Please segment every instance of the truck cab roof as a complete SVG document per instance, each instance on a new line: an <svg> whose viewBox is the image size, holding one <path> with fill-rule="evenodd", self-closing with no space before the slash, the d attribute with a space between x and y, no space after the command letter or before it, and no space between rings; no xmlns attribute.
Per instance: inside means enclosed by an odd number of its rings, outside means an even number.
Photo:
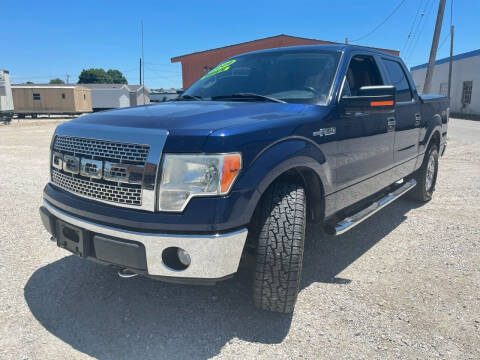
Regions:
<svg viewBox="0 0 480 360"><path fill-rule="evenodd" d="M231 58L237 58L246 55L268 53L280 51L285 52L295 52L308 50L311 51L341 51L345 53L349 53L353 51L365 51L371 53L375 53L399 58L400 57L386 50L375 48L363 46L347 44L324 44L320 45L303 45L266 49L249 52L234 56Z"/></svg>

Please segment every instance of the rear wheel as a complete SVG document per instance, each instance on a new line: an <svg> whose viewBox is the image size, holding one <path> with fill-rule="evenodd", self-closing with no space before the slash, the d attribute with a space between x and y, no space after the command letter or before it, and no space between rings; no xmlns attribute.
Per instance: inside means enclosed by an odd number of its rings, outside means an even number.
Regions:
<svg viewBox="0 0 480 360"><path fill-rule="evenodd" d="M426 153L421 167L413 174L413 179L417 180L417 185L407 194L409 198L419 201L424 202L431 200L435 188L438 170L438 160L439 156L438 149L437 145L434 144L429 147Z"/></svg>
<svg viewBox="0 0 480 360"><path fill-rule="evenodd" d="M293 312L296 301L301 279L306 221L306 201L304 188L300 185L283 182L277 182L272 185L265 195L264 201L260 212L261 218L256 248L256 258L254 286L254 300L255 306L264 310L286 313Z"/></svg>

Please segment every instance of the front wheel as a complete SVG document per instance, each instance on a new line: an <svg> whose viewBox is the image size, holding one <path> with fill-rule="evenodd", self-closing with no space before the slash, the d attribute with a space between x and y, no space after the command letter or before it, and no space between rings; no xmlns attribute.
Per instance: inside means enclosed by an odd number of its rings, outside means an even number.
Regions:
<svg viewBox="0 0 480 360"><path fill-rule="evenodd" d="M426 153L421 167L413 174L413 179L417 180L417 185L407 194L409 198L419 201L424 202L431 200L435 188L438 170L438 162L439 156L438 149L437 145L433 145L428 148Z"/></svg>
<svg viewBox="0 0 480 360"><path fill-rule="evenodd" d="M272 185L265 195L260 213L262 217L256 245L256 259L254 285L254 300L255 306L264 310L285 313L293 312L296 301L301 279L306 221L306 200L304 188L300 185L283 182L277 182Z"/></svg>

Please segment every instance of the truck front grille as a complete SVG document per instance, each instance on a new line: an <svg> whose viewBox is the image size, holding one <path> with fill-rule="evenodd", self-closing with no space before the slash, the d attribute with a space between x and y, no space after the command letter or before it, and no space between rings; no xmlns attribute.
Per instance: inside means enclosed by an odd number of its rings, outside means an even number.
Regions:
<svg viewBox="0 0 480 360"><path fill-rule="evenodd" d="M80 196L125 207L142 207L142 186L138 179L138 174L142 179L142 167L144 171L149 152L149 146L145 145L101 140L57 135L54 140L52 157L58 157L70 163L67 167L52 163L51 174L51 182L62 189ZM91 160L95 169L101 168L93 175L88 171L93 169L89 164L85 166L86 171L82 173L79 165L86 159ZM122 168L122 164L135 167L137 174L136 178L128 174L126 168ZM104 171L108 166L108 177Z"/></svg>
<svg viewBox="0 0 480 360"><path fill-rule="evenodd" d="M94 199L121 204L141 206L141 187L137 185L112 185L105 183L90 181L74 177L74 175L64 174L56 169L52 169L52 182L56 185L63 189L73 193Z"/></svg>

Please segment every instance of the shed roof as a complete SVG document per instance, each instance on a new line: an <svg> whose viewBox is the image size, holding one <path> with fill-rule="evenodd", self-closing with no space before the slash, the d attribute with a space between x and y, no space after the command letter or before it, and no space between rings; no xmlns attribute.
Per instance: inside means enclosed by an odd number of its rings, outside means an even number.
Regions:
<svg viewBox="0 0 480 360"><path fill-rule="evenodd" d="M40 84L36 83L38 84L12 84L11 87L14 88L61 88L66 89L80 87L86 87L82 84Z"/></svg>
<svg viewBox="0 0 480 360"><path fill-rule="evenodd" d="M452 57L452 61L456 61L472 57L479 56L480 56L480 49L479 49L459 54ZM423 63L425 64L418 65L410 68L410 71L418 70L424 68L428 67L428 63ZM449 57L447 57L435 61L435 65L437 65L449 62Z"/></svg>
<svg viewBox="0 0 480 360"><path fill-rule="evenodd" d="M149 90L146 86L142 85L119 84L103 84L96 83L92 84L78 84L93 90L96 89L108 90L110 89L115 90L119 90L124 88L128 90L130 92L137 92L144 87L146 91L150 91Z"/></svg>
<svg viewBox="0 0 480 360"><path fill-rule="evenodd" d="M143 85L128 85L128 88L133 92L137 92L143 88L148 92L150 92L150 89L147 87Z"/></svg>
<svg viewBox="0 0 480 360"><path fill-rule="evenodd" d="M107 84L93 83L90 83L86 84L78 84L85 87L86 87L90 89L120 89L128 86L125 84Z"/></svg>

